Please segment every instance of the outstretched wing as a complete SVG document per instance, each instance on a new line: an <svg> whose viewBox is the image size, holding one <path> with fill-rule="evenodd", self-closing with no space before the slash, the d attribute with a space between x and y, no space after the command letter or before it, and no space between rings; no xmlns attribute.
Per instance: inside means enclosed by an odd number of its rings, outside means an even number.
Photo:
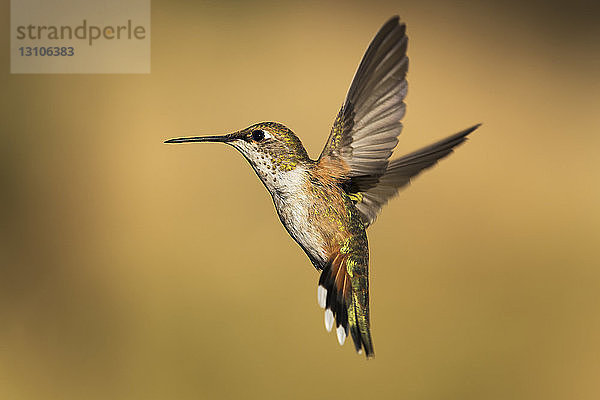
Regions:
<svg viewBox="0 0 600 400"><path fill-rule="evenodd" d="M369 309L368 252L354 252L349 245L336 253L325 266L320 276L318 291L318 300L321 307L325 309L325 326L328 331L332 330L335 320L337 339L342 346L348 334L352 336L356 351L360 353L364 350L366 357L372 357L374 353L370 330Z"/></svg>
<svg viewBox="0 0 600 400"><path fill-rule="evenodd" d="M405 24L399 24L399 18L395 15L379 31L369 46L356 73L344 103L334 123L330 136L319 158L319 163L325 165L332 159L342 161L348 177L367 175L378 176L383 174L386 170L388 159L397 143L397 138L402 128L401 120L405 112L404 100L407 90L406 75L408 67L408 59L406 55L407 43Z"/></svg>
<svg viewBox="0 0 600 400"><path fill-rule="evenodd" d="M452 153L453 148L466 141L468 135L481 125L478 124L435 143L404 156L389 163L383 176L375 177L367 175L353 178L346 189L350 196L356 200L356 207L360 212L363 223L366 227L373 223L380 210L401 188L410 183L410 180L424 170L433 166L441 159Z"/></svg>

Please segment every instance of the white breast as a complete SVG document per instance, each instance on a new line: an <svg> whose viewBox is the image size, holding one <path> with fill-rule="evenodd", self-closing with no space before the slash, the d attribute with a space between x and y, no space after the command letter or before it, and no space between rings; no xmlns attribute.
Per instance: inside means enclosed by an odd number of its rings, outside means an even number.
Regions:
<svg viewBox="0 0 600 400"><path fill-rule="evenodd" d="M282 222L292 237L313 257L321 261L326 261L326 255L322 246L323 240L319 232L311 219L309 211L314 200L306 191L308 176L306 169L299 167L291 171L282 172L276 181L283 183L276 190L271 192L277 212Z"/></svg>
<svg viewBox="0 0 600 400"><path fill-rule="evenodd" d="M256 143L241 141L232 142L231 145L239 150L247 159L272 196L279 217L291 236L308 252L310 256L322 262L326 260L322 238L314 222L310 220L310 210L314 199L306 192L309 177L307 169L303 165L298 165L292 170L273 168L272 162L268 157L264 157L256 148Z"/></svg>

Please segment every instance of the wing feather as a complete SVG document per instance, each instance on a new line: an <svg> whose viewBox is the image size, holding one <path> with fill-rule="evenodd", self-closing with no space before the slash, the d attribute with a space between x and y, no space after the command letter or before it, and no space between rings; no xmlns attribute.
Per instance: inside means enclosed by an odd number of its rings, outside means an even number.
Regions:
<svg viewBox="0 0 600 400"><path fill-rule="evenodd" d="M411 180L421 172L435 165L437 161L451 154L454 148L464 142L469 134L481 125L476 125L450 136L442 140L399 158L390 162L384 174L379 177L367 176L355 178L348 191L360 199L355 205L360 212L363 223L366 227L374 222L381 208L403 187L409 184Z"/></svg>
<svg viewBox="0 0 600 400"><path fill-rule="evenodd" d="M397 138L402 128L400 121L406 112L403 100L406 95L407 84L405 79L408 67L406 26L396 16L389 20L379 31L369 46L359 66L342 107L335 121L329 138L319 158L319 162L327 158L340 158L348 168L348 177L367 175L381 175L385 172L389 158L397 142Z"/></svg>

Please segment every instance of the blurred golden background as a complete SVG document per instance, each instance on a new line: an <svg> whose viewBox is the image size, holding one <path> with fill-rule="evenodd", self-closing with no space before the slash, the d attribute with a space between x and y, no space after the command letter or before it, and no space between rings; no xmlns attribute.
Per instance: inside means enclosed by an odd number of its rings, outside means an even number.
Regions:
<svg viewBox="0 0 600 400"><path fill-rule="evenodd" d="M148 75L9 75L9 35L2 35L0 182L2 186L0 254L0 399L219 399L246 398L517 399L596 399L600 397L600 200L598 151L600 147L600 20L593 2L491 1L210 2L152 1L152 72ZM397 13L408 25L410 59L408 111L397 154L403 154L479 122L485 123L455 154L421 176L386 207L370 231L372 324L376 358L368 361L326 333L316 299L317 272L282 227L266 190L240 155L222 145L163 145L167 137L230 132L262 120L278 120L296 131L313 157L318 155L364 51L380 25ZM1 5L4 26L10 25L8 0Z"/></svg>

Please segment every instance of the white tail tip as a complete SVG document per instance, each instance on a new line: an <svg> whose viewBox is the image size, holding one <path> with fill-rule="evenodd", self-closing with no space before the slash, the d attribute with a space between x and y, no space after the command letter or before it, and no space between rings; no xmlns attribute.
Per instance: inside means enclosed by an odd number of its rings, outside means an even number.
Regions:
<svg viewBox="0 0 600 400"><path fill-rule="evenodd" d="M326 306L327 289L326 289L322 286L318 286L318 303L321 308L325 308Z"/></svg>
<svg viewBox="0 0 600 400"><path fill-rule="evenodd" d="M337 336L339 344L342 345L344 344L346 337L345 329L341 326L341 325L337 327Z"/></svg>
<svg viewBox="0 0 600 400"><path fill-rule="evenodd" d="M329 309L328 308L325 312L324 316L325 318L325 326L327 331L330 332L331 332L333 325L334 320L334 316L331 310Z"/></svg>

